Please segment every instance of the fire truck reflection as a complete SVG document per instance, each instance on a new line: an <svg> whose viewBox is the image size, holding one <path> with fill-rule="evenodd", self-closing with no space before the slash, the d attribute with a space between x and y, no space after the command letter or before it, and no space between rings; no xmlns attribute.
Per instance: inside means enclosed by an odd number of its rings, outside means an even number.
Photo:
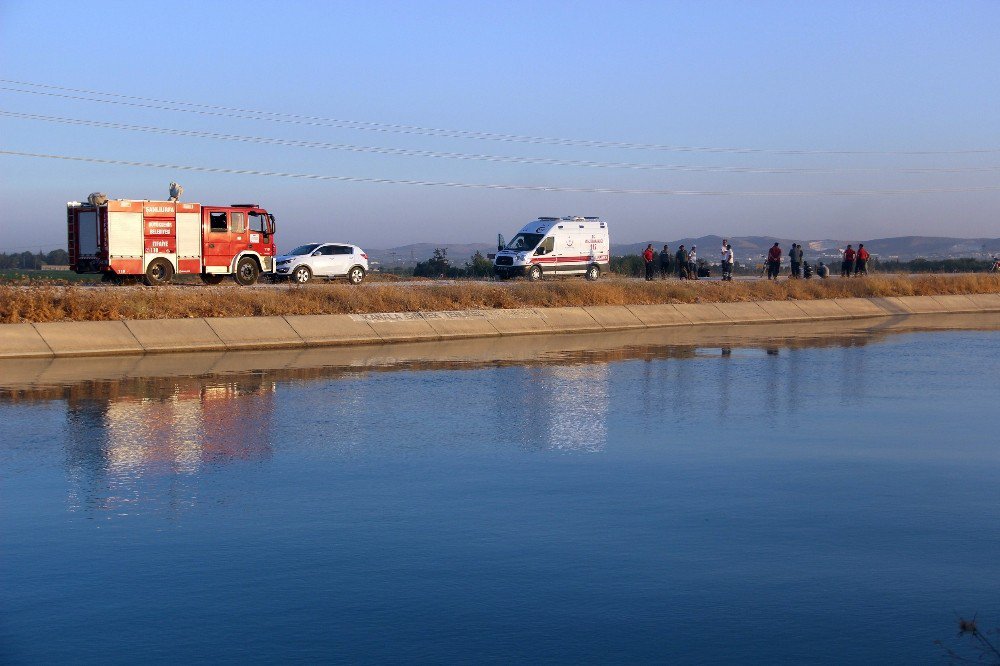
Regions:
<svg viewBox="0 0 1000 666"><path fill-rule="evenodd" d="M271 456L270 434L275 384L260 377L242 376L233 381L177 380L149 380L135 386L120 387L101 396L85 395L70 399L68 407L69 431L67 461L73 489L70 505L88 505L108 508L140 500L143 494L154 493L155 480L189 478L204 465L267 459Z"/></svg>
<svg viewBox="0 0 1000 666"><path fill-rule="evenodd" d="M568 451L593 452L603 451L607 443L608 427L610 367L607 363L544 366L523 369L531 376L525 384L528 388L518 401L517 408L521 414L512 421L506 418L504 422L519 423L520 427L511 431L519 433L522 446Z"/></svg>

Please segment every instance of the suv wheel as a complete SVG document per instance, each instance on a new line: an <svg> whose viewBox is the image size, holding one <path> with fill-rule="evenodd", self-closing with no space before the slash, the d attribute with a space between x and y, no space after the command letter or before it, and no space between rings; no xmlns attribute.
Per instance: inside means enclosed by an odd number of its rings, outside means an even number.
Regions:
<svg viewBox="0 0 1000 666"><path fill-rule="evenodd" d="M307 265L300 265L295 268L291 274L291 278L295 283L302 284L309 282L312 277L312 271Z"/></svg>
<svg viewBox="0 0 1000 666"><path fill-rule="evenodd" d="M348 276L348 280L351 284L356 285L360 284L364 280L365 274L364 269L360 266L355 266L349 271Z"/></svg>

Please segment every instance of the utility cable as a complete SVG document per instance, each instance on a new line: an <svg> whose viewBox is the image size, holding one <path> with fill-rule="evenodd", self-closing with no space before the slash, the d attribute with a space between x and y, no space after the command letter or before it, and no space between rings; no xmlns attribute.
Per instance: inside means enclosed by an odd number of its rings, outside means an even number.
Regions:
<svg viewBox="0 0 1000 666"><path fill-rule="evenodd" d="M1000 153L1000 147L951 150L889 151L780 149L733 147L677 146L659 144L533 136L488 132L436 128L399 124L348 120L298 114L274 112L160 99L1 79L7 86L0 86L0 90L11 92L159 110L183 112L202 115L377 132L450 138L523 143L541 145L678 152L792 155L961 155L991 153ZM70 92L115 99L97 99L66 94ZM41 90L22 90L8 85L36 88ZM62 91L57 93L44 90Z"/></svg>
<svg viewBox="0 0 1000 666"><path fill-rule="evenodd" d="M575 193L676 196L788 197L841 196L892 196L939 193L963 193L1000 191L1000 186L866 190L790 191L718 191L586 187L510 184L465 183L459 182L310 174L159 163L11 151L0 149L0 155L62 160L89 163L210 173L275 177L323 181L383 184L431 186L470 189Z"/></svg>
<svg viewBox="0 0 1000 666"><path fill-rule="evenodd" d="M422 157L534 165L619 169L694 172L760 174L840 174L896 172L911 174L993 172L1000 171L1000 166L964 167L872 167L850 168L780 168L608 162L532 157L524 157L461 153L322 142L306 140L240 135L138 125L14 112L0 109L0 117L5 117L54 123L177 136L181 136L237 142L412 157Z"/></svg>

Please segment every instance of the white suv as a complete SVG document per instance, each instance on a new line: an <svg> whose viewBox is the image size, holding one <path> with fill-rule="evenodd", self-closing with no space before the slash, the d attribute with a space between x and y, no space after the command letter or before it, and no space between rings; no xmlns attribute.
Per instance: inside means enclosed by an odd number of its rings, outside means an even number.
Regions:
<svg viewBox="0 0 1000 666"><path fill-rule="evenodd" d="M361 284L368 269L368 255L355 245L336 243L309 243L296 248L289 253L276 258L275 277L279 279L289 278L293 281L302 284L309 282L314 276L327 278L346 277L351 284Z"/></svg>

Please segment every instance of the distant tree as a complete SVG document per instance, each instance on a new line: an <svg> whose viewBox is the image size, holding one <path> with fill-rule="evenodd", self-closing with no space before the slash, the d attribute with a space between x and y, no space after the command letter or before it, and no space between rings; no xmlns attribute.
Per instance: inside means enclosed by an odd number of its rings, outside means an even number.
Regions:
<svg viewBox="0 0 1000 666"><path fill-rule="evenodd" d="M62 249L57 249L46 254L44 263L51 265L69 265L69 255L67 251Z"/></svg>
<svg viewBox="0 0 1000 666"><path fill-rule="evenodd" d="M469 277L486 277L493 275L493 265L492 261L485 257L478 249L475 253L465 265L465 274Z"/></svg>
<svg viewBox="0 0 1000 666"><path fill-rule="evenodd" d="M40 267L40 263L38 261L38 257L29 251L24 251L18 255L18 258L16 267L23 269L36 269Z"/></svg>
<svg viewBox="0 0 1000 666"><path fill-rule="evenodd" d="M610 267L611 272L627 276L638 277L644 275L645 267L645 263L643 257L639 255L628 255L624 256L611 256Z"/></svg>
<svg viewBox="0 0 1000 666"><path fill-rule="evenodd" d="M424 262L418 262L415 267L413 273L416 276L429 277L438 277L447 276L449 269L449 262L447 258L447 248L435 248L432 257Z"/></svg>

